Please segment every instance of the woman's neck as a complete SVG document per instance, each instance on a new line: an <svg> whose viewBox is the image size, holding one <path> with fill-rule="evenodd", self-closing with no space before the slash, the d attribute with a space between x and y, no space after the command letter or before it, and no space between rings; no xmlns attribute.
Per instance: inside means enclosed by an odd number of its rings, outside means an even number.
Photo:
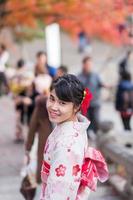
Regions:
<svg viewBox="0 0 133 200"><path fill-rule="evenodd" d="M65 123L69 122L67 123L72 122L77 122L78 120L77 115L75 116L74 117L67 120L61 122L56 125L60 125L64 123Z"/></svg>

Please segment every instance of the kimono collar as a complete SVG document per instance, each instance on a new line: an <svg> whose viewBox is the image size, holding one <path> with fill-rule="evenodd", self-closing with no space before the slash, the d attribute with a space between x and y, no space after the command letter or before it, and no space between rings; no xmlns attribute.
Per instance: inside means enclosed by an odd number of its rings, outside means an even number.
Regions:
<svg viewBox="0 0 133 200"><path fill-rule="evenodd" d="M81 133L86 131L90 123L90 122L86 117L81 114L78 113L77 116L78 121L73 122L75 121L70 121L64 122L58 125L57 126L61 128L65 128L65 129L69 130L69 128L72 128L72 125L74 129L76 129L81 132Z"/></svg>

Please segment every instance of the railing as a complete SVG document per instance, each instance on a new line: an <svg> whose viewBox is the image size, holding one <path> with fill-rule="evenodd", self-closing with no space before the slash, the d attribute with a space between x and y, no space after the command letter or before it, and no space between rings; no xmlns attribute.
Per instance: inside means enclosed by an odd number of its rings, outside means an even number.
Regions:
<svg viewBox="0 0 133 200"><path fill-rule="evenodd" d="M110 173L110 177L109 181L122 196L127 200L133 200L133 133L124 132L120 134L111 132L113 133L102 134L104 133L99 133L98 137L97 138L97 144L109 162ZM121 167L121 173L118 169L118 167ZM113 165L113 169L112 167Z"/></svg>

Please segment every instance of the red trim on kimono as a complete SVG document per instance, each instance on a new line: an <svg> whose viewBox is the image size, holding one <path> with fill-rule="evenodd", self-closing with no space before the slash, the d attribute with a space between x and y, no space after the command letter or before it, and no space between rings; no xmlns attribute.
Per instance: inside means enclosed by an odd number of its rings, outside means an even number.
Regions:
<svg viewBox="0 0 133 200"><path fill-rule="evenodd" d="M42 164L42 171L40 172L44 173L49 174L50 170L50 165L45 161L43 161Z"/></svg>

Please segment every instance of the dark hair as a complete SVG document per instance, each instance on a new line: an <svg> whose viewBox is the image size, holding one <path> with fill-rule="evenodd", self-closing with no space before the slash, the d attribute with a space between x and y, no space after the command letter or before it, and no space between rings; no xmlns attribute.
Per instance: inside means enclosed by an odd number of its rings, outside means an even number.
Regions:
<svg viewBox="0 0 133 200"><path fill-rule="evenodd" d="M46 53L47 52L42 51L38 51L40 52L37 52L36 56L37 58L43 55L47 56Z"/></svg>
<svg viewBox="0 0 133 200"><path fill-rule="evenodd" d="M66 66L62 65L57 69L61 70L65 75L68 71L68 70Z"/></svg>
<svg viewBox="0 0 133 200"><path fill-rule="evenodd" d="M129 72L125 71L119 75L121 75L121 80L127 80L131 81L131 74Z"/></svg>
<svg viewBox="0 0 133 200"><path fill-rule="evenodd" d="M90 56L85 56L82 61L83 65L84 64L88 61L92 59L91 58Z"/></svg>
<svg viewBox="0 0 133 200"><path fill-rule="evenodd" d="M79 106L81 103L83 99L84 93L84 89L85 89L83 85L78 79L75 75L69 74L65 75L62 75L64 76L60 77L53 81L51 88L51 90L55 89L56 94L59 99L67 102L71 102L74 103L75 106Z"/></svg>
<svg viewBox="0 0 133 200"><path fill-rule="evenodd" d="M23 59L19 59L21 60L18 60L17 64L17 68L20 68L24 66L25 65L25 61Z"/></svg>

